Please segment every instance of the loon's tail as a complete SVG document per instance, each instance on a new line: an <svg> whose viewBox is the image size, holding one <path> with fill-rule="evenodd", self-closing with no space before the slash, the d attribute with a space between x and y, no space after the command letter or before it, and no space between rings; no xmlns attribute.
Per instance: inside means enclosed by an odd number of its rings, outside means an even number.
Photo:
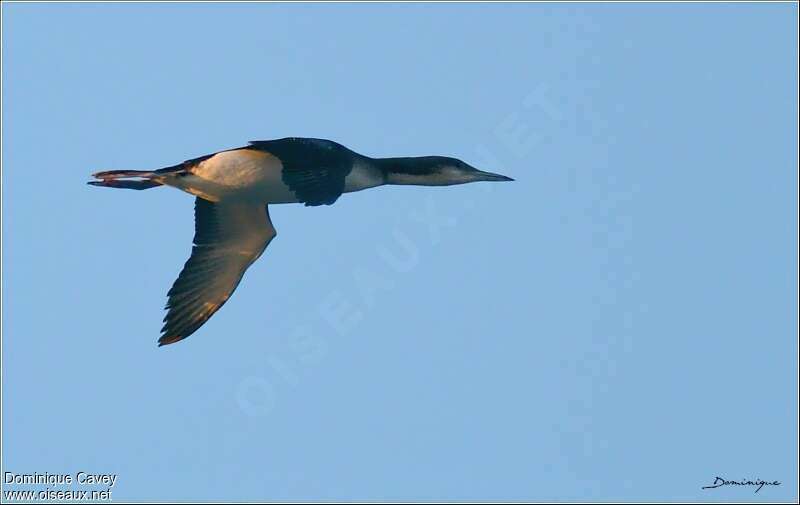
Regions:
<svg viewBox="0 0 800 505"><path fill-rule="evenodd" d="M91 185L105 187L120 188L140 190L156 187L163 184L155 179L160 175L153 171L119 170L113 170L94 173L92 176L100 180L87 182Z"/></svg>

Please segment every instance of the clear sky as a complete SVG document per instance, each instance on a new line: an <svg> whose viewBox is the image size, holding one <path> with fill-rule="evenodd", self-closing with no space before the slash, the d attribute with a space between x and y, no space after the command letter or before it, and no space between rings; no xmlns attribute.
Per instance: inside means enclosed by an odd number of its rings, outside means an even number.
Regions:
<svg viewBox="0 0 800 505"><path fill-rule="evenodd" d="M797 500L797 6L789 4L568 4L358 5L212 4L3 4L3 472L115 473L114 500L681 500L748 501ZM104 169L154 169L249 141L286 136L328 137L369 156L450 155L518 180L440 188L386 187L346 195L331 207L273 206L270 211L279 234L227 304L190 339L161 349L156 346L167 291L189 254L193 232L193 197L175 190L122 191L86 186L89 174ZM702 490L716 478L779 480L782 485L761 489L730 487Z"/></svg>

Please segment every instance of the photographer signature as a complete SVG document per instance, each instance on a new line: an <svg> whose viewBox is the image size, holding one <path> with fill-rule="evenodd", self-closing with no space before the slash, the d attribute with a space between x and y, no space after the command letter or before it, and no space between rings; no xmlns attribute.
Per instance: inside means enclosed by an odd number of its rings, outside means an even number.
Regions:
<svg viewBox="0 0 800 505"><path fill-rule="evenodd" d="M766 481L759 479L755 480L743 479L738 481L734 480L728 480L721 478L723 477L716 476L712 485L702 487L702 489L712 489L724 486L734 485L735 486L757 486L754 493L758 493L764 486L778 486L781 484L778 480L772 481Z"/></svg>

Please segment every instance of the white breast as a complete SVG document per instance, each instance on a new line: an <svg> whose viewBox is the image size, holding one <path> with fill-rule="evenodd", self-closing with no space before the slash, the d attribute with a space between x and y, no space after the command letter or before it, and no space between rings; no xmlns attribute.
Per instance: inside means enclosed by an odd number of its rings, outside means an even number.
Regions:
<svg viewBox="0 0 800 505"><path fill-rule="evenodd" d="M209 196L218 201L229 197L251 199L266 203L290 203L298 201L294 194L282 181L282 165L279 159L266 152L248 149L219 152L191 169L192 174L176 181L185 191L208 198Z"/></svg>
<svg viewBox="0 0 800 505"><path fill-rule="evenodd" d="M381 185L385 183L383 174L380 170L363 163L357 162L353 167L348 175L345 179L345 185L344 192L353 192Z"/></svg>

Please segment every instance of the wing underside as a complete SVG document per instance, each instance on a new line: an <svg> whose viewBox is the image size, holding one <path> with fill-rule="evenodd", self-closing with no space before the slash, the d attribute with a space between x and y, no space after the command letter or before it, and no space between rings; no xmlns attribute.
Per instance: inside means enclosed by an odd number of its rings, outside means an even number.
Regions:
<svg viewBox="0 0 800 505"><path fill-rule="evenodd" d="M174 343L188 337L207 321L229 298L240 282L245 271L261 254L276 234L266 206L252 203L217 202L213 203L198 197L195 201L195 236L191 255L168 294L167 311L158 346Z"/></svg>

